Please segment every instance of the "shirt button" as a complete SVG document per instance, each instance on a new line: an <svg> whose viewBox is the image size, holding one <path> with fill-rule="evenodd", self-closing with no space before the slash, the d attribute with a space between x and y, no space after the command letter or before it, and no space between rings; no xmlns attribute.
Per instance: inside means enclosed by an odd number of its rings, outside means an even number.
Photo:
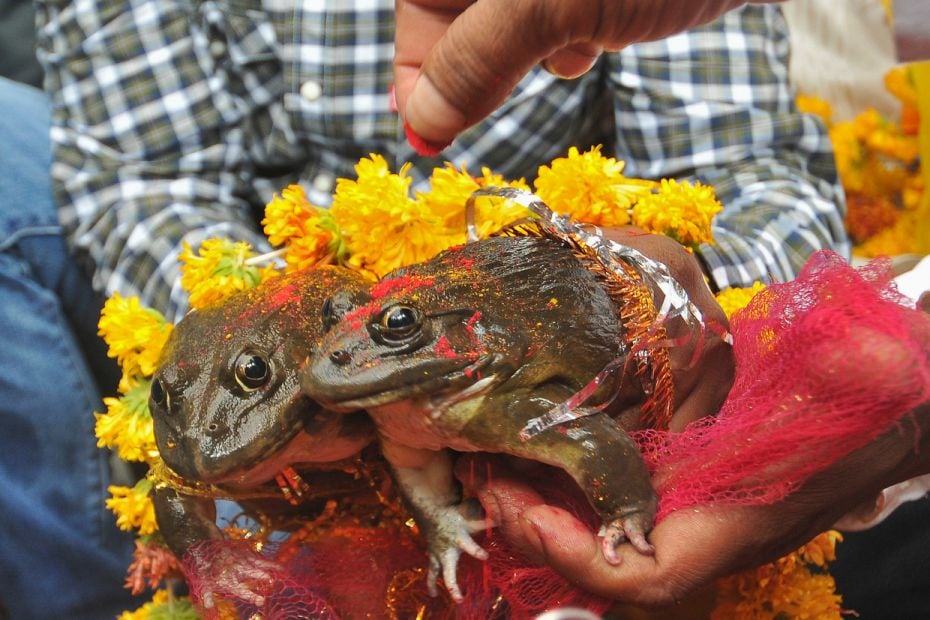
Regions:
<svg viewBox="0 0 930 620"><path fill-rule="evenodd" d="M211 55L216 58L223 56L226 52L227 46L223 41L217 40L213 40L209 45L209 50Z"/></svg>
<svg viewBox="0 0 930 620"><path fill-rule="evenodd" d="M312 184L313 189L321 193L327 194L331 192L335 185L335 177L333 174L326 172L322 172L313 179Z"/></svg>
<svg viewBox="0 0 930 620"><path fill-rule="evenodd" d="M318 99L322 96L323 92L322 86L318 82L312 81L307 81L300 88L300 95L308 101L314 101Z"/></svg>

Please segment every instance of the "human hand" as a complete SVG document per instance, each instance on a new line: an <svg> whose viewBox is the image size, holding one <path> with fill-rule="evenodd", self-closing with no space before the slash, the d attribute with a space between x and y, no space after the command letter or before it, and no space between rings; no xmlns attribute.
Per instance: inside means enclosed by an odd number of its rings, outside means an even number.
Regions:
<svg viewBox="0 0 930 620"><path fill-rule="evenodd" d="M705 281L705 275L697 259L677 242L665 235L650 234L636 227L629 226L621 228L609 228L602 230L606 238L635 249L665 265L703 315L707 327L702 334L679 320L672 320L665 326L670 339L683 339L682 344L669 348L669 360L672 371L675 398L673 415L670 424L670 430L678 431L697 419L717 412L725 400L733 383L735 365L732 347L722 340L721 333L728 328L728 320Z"/></svg>
<svg viewBox="0 0 930 620"><path fill-rule="evenodd" d="M731 9L743 4L745 0L518 0L396 0L395 94L402 117L416 135L440 148L451 143L455 136L494 111L532 67L541 62L554 74L564 77L577 77L591 68L602 50L615 50L636 42L659 39L710 21Z"/></svg>
<svg viewBox="0 0 930 620"><path fill-rule="evenodd" d="M715 505L686 508L669 514L649 535L656 551L654 556L643 556L627 546L617 549L623 560L617 567L604 562L596 535L570 513L547 504L529 481L547 479L495 470L493 477L473 485L492 522L499 523L501 532L528 558L549 566L587 591L646 607L663 607L679 601L721 576L772 561L793 550L832 525L847 512L872 505L884 487L930 472L930 402L926 401L903 414L895 426L805 480L799 488L774 503L753 506ZM837 396L839 387L850 380L866 382L877 391L901 397L905 403L915 384L891 373L875 373L876 368L890 368L916 351L910 346L868 328L845 335L856 340L858 354L825 351L804 361L823 389L814 399L827 407ZM924 356L930 351L930 321L923 315L910 314L912 342L921 345ZM655 478L658 487L672 472L659 470Z"/></svg>

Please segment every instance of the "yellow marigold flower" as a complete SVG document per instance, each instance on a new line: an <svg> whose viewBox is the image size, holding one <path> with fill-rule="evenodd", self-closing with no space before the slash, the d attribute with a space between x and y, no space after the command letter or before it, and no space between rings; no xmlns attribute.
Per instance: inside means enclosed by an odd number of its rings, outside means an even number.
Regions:
<svg viewBox="0 0 930 620"><path fill-rule="evenodd" d="M223 300L236 291L247 290L278 273L274 266L259 267L250 263L250 259L257 258L249 243L236 242L226 239L206 239L196 255L186 242L180 256L182 277L181 284L189 293L191 307L198 309Z"/></svg>
<svg viewBox="0 0 930 620"><path fill-rule="evenodd" d="M662 179L658 192L641 197L633 208L632 223L654 234L664 234L676 240L684 246L694 248L703 243L713 243L711 224L713 217L722 210L722 206L716 198L713 188L700 183L680 182L670 179Z"/></svg>
<svg viewBox="0 0 930 620"><path fill-rule="evenodd" d="M863 173L866 157L866 152L862 142L857 135L857 131L852 122L834 124L829 131L829 136L834 150L834 154L838 172L843 185L848 191L861 191L866 184Z"/></svg>
<svg viewBox="0 0 930 620"><path fill-rule="evenodd" d="M149 376L153 373L164 344L171 332L173 326L156 310L143 307L137 297L124 298L115 292L104 304L98 326L98 334L103 337L108 346L108 356L117 359L126 377Z"/></svg>
<svg viewBox="0 0 930 620"><path fill-rule="evenodd" d="M115 449L120 458L127 461L148 461L157 456L158 452L154 436L152 417L148 407L148 398L151 385L151 380L137 380L132 382L124 395L118 398L108 397L103 399L108 411L103 414L95 413L95 434L98 440L97 445L102 448Z"/></svg>
<svg viewBox="0 0 930 620"><path fill-rule="evenodd" d="M399 267L426 260L447 247L448 241L443 222L423 204L410 198L409 191L411 179L406 176L410 164L403 166L398 174L391 173L385 160L379 155L373 154L368 158L363 158L356 166L357 180L339 179L330 211L343 234L350 255L349 264L373 272L379 276Z"/></svg>
<svg viewBox="0 0 930 620"><path fill-rule="evenodd" d="M915 209L919 205L925 189L925 181L919 170L907 176L904 182L901 191L901 199L904 209L909 210Z"/></svg>
<svg viewBox="0 0 930 620"><path fill-rule="evenodd" d="M200 617L188 597L174 597L166 590L157 590L153 596L152 600L134 611L126 611L119 615L115 620L198 620Z"/></svg>
<svg viewBox="0 0 930 620"><path fill-rule="evenodd" d="M321 264L341 263L346 260L348 252L339 229L329 211L311 204L301 186L293 184L282 190L281 195L275 194L271 202L266 205L265 214L262 224L270 242L275 246L287 245L285 257L290 272Z"/></svg>
<svg viewBox="0 0 930 620"><path fill-rule="evenodd" d="M154 533L157 529L154 508L150 495L154 483L144 477L132 488L112 485L107 488L111 496L105 503L107 508L116 514L117 518L116 524L121 530L128 531L138 530L139 535L148 535Z"/></svg>
<svg viewBox="0 0 930 620"><path fill-rule="evenodd" d="M719 292L716 296L716 300L723 310L729 319L735 312L747 306L752 298L760 291L764 289L765 285L758 281L753 283L752 287L732 287Z"/></svg>
<svg viewBox="0 0 930 620"><path fill-rule="evenodd" d="M459 170L448 161L444 167L434 169L430 179L430 190L426 192L417 192L415 199L441 220L448 231L451 246L466 242L466 229L465 204L473 192L483 187L514 187L526 190L530 189L523 179L512 182L506 181L502 176L493 174L488 167L483 167L481 176L477 177L470 175L464 165ZM476 201L475 223L480 237L486 237L509 224L531 215L526 208L514 203L486 198L482 198Z"/></svg>
<svg viewBox="0 0 930 620"><path fill-rule="evenodd" d="M598 145L581 154L576 147L570 147L567 157L554 159L549 166L540 166L535 184L536 192L548 206L558 213L571 215L574 219L600 226L621 226L629 223L629 209L639 199L650 192L657 184L652 181L623 177L625 162L603 156Z"/></svg>
<svg viewBox="0 0 930 620"><path fill-rule="evenodd" d="M909 65L905 64L901 64L893 67L885 74L883 80L886 90L896 97L902 104L914 107L918 106L918 97L915 83Z"/></svg>
<svg viewBox="0 0 930 620"><path fill-rule="evenodd" d="M796 97L796 104L799 111L817 116L822 119L827 126L831 125L833 109L831 105L825 100L815 96L810 96L801 94Z"/></svg>

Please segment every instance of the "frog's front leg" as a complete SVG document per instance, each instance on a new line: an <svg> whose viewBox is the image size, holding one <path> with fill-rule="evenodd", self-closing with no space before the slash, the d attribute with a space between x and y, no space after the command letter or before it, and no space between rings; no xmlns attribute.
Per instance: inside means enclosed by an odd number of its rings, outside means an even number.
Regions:
<svg viewBox="0 0 930 620"><path fill-rule="evenodd" d="M437 596L437 579L441 572L447 590L456 602L462 602L463 596L457 582L457 565L463 551L476 558L486 560L489 554L472 539L472 534L486 529L489 525L477 502L462 502L453 475L449 450L432 450L407 447L382 437L382 451L393 472L401 493L407 501L426 539L429 557L428 588L432 596Z"/></svg>
<svg viewBox="0 0 930 620"><path fill-rule="evenodd" d="M275 564L254 553L244 553L234 548L223 548L212 557L204 557L199 551L197 543L213 539L222 539L223 535L216 523L216 511L214 499L186 495L168 487L155 487L152 497L159 529L172 552L180 559L187 556L200 574L216 574L221 576L219 582L205 584L202 593L204 606L209 609L215 606L215 588L221 589L240 599L257 606L264 605L263 590L267 588L278 568ZM216 565L224 568L215 569Z"/></svg>
<svg viewBox="0 0 930 620"><path fill-rule="evenodd" d="M532 395L516 396L503 405L502 415L513 422L506 425L476 423L467 427L464 434L477 446L490 451L504 452L524 458L549 464L563 469L576 481L602 519L602 553L610 564L619 564L618 546L627 539L640 553L651 555L655 550L645 537L652 527L658 501L648 470L637 446L617 422L604 413L595 413L545 430L529 439L520 438L520 431L529 420L544 414L571 395L554 386L550 388L536 388Z"/></svg>

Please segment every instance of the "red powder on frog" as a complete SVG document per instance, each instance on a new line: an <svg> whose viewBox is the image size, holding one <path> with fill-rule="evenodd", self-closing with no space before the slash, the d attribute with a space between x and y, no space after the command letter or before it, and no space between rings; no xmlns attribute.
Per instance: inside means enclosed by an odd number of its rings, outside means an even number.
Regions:
<svg viewBox="0 0 930 620"><path fill-rule="evenodd" d="M400 276L380 281L371 290L371 296L375 301L391 294L399 293L403 294L421 288L431 286L435 278L419 276Z"/></svg>
<svg viewBox="0 0 930 620"><path fill-rule="evenodd" d="M300 300L300 296L296 285L292 284L288 284L277 291L268 299L269 307L274 308L278 308L290 302L296 302Z"/></svg>
<svg viewBox="0 0 930 620"><path fill-rule="evenodd" d="M348 324L350 329L359 329L380 310L380 305L375 302L371 302L354 310L348 314L343 319L343 323Z"/></svg>
<svg viewBox="0 0 930 620"><path fill-rule="evenodd" d="M475 258L460 257L456 257L455 264L456 267L465 270L471 270L475 262Z"/></svg>
<svg viewBox="0 0 930 620"><path fill-rule="evenodd" d="M434 349L437 355L446 358L453 359L459 356L452 347L451 344L446 336L442 336L437 341Z"/></svg>

